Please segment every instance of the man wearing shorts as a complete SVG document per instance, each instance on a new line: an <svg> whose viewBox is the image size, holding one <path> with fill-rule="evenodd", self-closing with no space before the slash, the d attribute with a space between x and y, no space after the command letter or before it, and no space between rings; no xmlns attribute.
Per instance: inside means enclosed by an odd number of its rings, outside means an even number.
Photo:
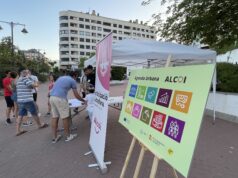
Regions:
<svg viewBox="0 0 238 178"><path fill-rule="evenodd" d="M75 72L70 72L69 76L63 76L57 79L50 93L50 100L52 115L52 123L51 121L53 136L52 143L56 143L61 137L60 135L57 135L58 121L60 117L63 121L64 131L66 138L65 142L66 141L70 141L74 139L77 135L78 134L70 134L70 124L69 119L70 121L69 114L69 105L67 99L67 95L69 90L72 89L75 97L81 101L85 102L84 101L79 94L77 90L77 86L76 79L77 76Z"/></svg>
<svg viewBox="0 0 238 178"><path fill-rule="evenodd" d="M6 77L4 78L2 82L4 90L4 95L7 106L6 115L7 118L5 123L7 124L7 125L12 123L10 119L10 114L12 109L14 109L14 103L12 99L11 98L12 93L11 88L11 83L12 79L10 75L11 72L8 69L5 73Z"/></svg>
<svg viewBox="0 0 238 178"><path fill-rule="evenodd" d="M21 123L23 118L27 113L27 111L31 113L32 116L37 124L39 129L46 128L48 125L49 124L41 123L39 116L38 118L38 112L35 104L33 98L32 89L38 86L38 85L28 78L27 74L28 74L27 70L22 70L20 76L20 77L17 82L16 89L17 87L17 100L19 108L19 114L17 119L16 136L18 136L26 132L27 131L21 130Z"/></svg>

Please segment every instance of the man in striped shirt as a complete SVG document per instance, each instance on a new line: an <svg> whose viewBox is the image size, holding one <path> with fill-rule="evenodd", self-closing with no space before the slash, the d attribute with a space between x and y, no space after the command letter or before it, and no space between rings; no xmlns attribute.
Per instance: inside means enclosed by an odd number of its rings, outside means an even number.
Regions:
<svg viewBox="0 0 238 178"><path fill-rule="evenodd" d="M44 123L41 123L40 119L38 116L37 109L33 99L32 89L38 86L37 83L35 83L27 77L28 72L26 71L28 70L22 70L21 73L20 78L19 78L16 86L17 90L17 100L19 108L19 115L17 119L16 136L18 136L26 132L20 128L23 117L24 116L28 113L26 112L29 111L36 122L38 126L39 129L47 127L48 125Z"/></svg>

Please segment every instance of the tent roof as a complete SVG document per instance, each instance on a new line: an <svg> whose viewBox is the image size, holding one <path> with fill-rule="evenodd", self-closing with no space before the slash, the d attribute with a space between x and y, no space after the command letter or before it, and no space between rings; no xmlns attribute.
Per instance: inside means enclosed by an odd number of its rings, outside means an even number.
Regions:
<svg viewBox="0 0 238 178"><path fill-rule="evenodd" d="M171 61L175 63L200 63L210 61L216 61L216 52L211 50L207 50L201 49L194 47L168 42L160 42L158 41L144 40L126 39L117 42L112 45L112 58L113 60L112 65L125 66L141 65L146 66L149 60L151 61L151 65L156 64L160 65L164 65L169 55L171 55ZM86 66L90 64L95 66L96 57L94 56L86 61L85 61L84 65Z"/></svg>

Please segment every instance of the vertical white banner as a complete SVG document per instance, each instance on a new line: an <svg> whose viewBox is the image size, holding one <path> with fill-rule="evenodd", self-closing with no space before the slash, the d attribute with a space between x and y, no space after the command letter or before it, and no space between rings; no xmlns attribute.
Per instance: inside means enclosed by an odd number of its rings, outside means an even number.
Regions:
<svg viewBox="0 0 238 178"><path fill-rule="evenodd" d="M104 156L107 126L108 108L109 89L110 83L111 64L112 60L112 33L111 33L96 45L96 77L95 94L96 96L93 114L93 120L92 118L90 137L89 144L100 167L103 173L106 168L106 166L104 162Z"/></svg>

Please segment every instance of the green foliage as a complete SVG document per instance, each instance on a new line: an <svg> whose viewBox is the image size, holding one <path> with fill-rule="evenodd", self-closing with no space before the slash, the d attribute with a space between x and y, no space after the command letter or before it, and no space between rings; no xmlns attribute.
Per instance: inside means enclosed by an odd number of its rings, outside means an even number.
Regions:
<svg viewBox="0 0 238 178"><path fill-rule="evenodd" d="M155 20L155 24L159 29L159 34L161 38L170 41L175 41L179 43L186 44L192 44L195 40L203 44L208 44L211 48L215 50L219 53L224 53L233 49L238 48L238 1L236 0L194 0L183 0L179 1L175 0L162 0L162 5L167 5L167 17L165 21L161 23L160 13L153 15ZM142 5L147 5L153 0L147 0L142 2Z"/></svg>
<svg viewBox="0 0 238 178"><path fill-rule="evenodd" d="M238 93L238 66L237 64L225 63L217 63L217 91L228 92L233 92Z"/></svg>
<svg viewBox="0 0 238 178"><path fill-rule="evenodd" d="M85 57L81 57L80 59L79 68L84 68L84 62L89 58Z"/></svg>
<svg viewBox="0 0 238 178"><path fill-rule="evenodd" d="M112 66L111 75L111 80L123 80L125 76L126 72L126 68L124 67L120 67Z"/></svg>
<svg viewBox="0 0 238 178"><path fill-rule="evenodd" d="M50 67L45 61L41 59L33 60L27 60L25 57L23 52L22 52L14 46L14 54L12 54L12 47L11 38L9 37L5 37L1 40L0 45L0 75L1 79L5 76L4 74L6 70L17 71L18 73L19 68L25 67L32 71L32 73L37 74L35 75L39 76L39 80L43 82L46 81L44 76L40 76L44 74L49 73ZM0 86L1 87L2 82L0 82L1 83Z"/></svg>

